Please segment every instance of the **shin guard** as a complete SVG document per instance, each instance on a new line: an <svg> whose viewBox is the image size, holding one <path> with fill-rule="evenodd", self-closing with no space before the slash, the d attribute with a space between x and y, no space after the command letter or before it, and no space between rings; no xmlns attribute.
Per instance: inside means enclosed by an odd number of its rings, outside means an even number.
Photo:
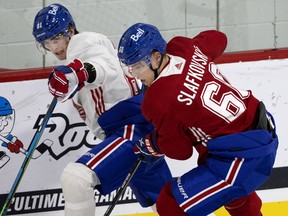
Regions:
<svg viewBox="0 0 288 216"><path fill-rule="evenodd" d="M84 165L79 163L69 163L64 170L61 176L61 181L65 202L65 216L95 216L95 210L94 189L95 185L100 182L99 181L95 173L90 169Z"/></svg>

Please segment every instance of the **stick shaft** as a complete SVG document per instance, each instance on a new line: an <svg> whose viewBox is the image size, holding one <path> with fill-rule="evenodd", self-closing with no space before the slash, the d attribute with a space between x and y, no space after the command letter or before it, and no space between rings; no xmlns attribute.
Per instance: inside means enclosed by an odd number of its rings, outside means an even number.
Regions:
<svg viewBox="0 0 288 216"><path fill-rule="evenodd" d="M104 215L105 216L109 216L113 210L117 203L120 197L123 193L125 189L126 189L128 185L138 168L141 162L142 158L143 157L139 156L133 166L128 174L125 179L120 188L117 192L112 202L106 211Z"/></svg>
<svg viewBox="0 0 288 216"><path fill-rule="evenodd" d="M0 214L1 216L5 216L17 189L20 182L22 178L29 163L33 153L37 145L50 118L57 103L57 99L58 98L54 97L48 109L40 127L37 129L36 133L35 133L30 145L25 158L16 177L8 195L3 206Z"/></svg>

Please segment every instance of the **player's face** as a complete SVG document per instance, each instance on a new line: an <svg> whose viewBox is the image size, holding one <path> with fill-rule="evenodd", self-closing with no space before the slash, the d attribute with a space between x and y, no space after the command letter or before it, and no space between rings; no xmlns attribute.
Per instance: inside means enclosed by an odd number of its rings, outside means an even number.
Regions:
<svg viewBox="0 0 288 216"><path fill-rule="evenodd" d="M128 71L132 77L139 77L141 73L142 73L147 70L148 70L151 64L151 57L152 56L148 55L146 56L141 60L133 64L129 65L127 65L128 67Z"/></svg>
<svg viewBox="0 0 288 216"><path fill-rule="evenodd" d="M150 86L155 79L155 75L153 70L150 68L159 68L160 63L162 55L158 52L153 52L151 55L136 63L132 65L128 65L128 70L131 76L138 78L144 85L149 86Z"/></svg>
<svg viewBox="0 0 288 216"><path fill-rule="evenodd" d="M154 73L148 66L147 69L137 76L138 79L141 80L142 83L146 86L150 86L151 84L154 80Z"/></svg>
<svg viewBox="0 0 288 216"><path fill-rule="evenodd" d="M138 78L144 85L149 86L154 80L154 73L150 68L150 63L151 65L150 61L148 65L147 66L147 62L143 60L140 61L132 65L129 65L128 68L128 72L134 77Z"/></svg>
<svg viewBox="0 0 288 216"><path fill-rule="evenodd" d="M11 132L14 126L15 114L14 110L12 110L12 114L3 116L0 116L0 135L5 136L9 135Z"/></svg>
<svg viewBox="0 0 288 216"><path fill-rule="evenodd" d="M161 66L161 57L162 57L160 53L158 52L153 52L150 57L149 60L149 66L145 67L145 69L143 65L143 71L136 77L146 86L150 86L155 79L155 75L154 72L151 68L151 67L155 69L158 68L158 69L156 70L161 71L161 68L158 67Z"/></svg>
<svg viewBox="0 0 288 216"><path fill-rule="evenodd" d="M60 33L54 37L50 39L45 40L43 43L43 47L47 50L51 52L53 54L60 60L64 60L66 59L66 55L67 49L69 42L70 38Z"/></svg>
<svg viewBox="0 0 288 216"><path fill-rule="evenodd" d="M128 72L134 77L139 77L140 75L141 74L148 69L149 69L150 62L147 66L147 64L144 60L140 60L142 61L137 62L134 64L128 66Z"/></svg>

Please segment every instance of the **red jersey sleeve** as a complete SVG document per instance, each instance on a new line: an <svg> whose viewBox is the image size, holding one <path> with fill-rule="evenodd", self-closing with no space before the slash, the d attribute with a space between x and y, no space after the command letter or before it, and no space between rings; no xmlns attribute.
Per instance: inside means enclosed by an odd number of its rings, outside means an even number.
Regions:
<svg viewBox="0 0 288 216"><path fill-rule="evenodd" d="M198 42L198 47L200 48L203 53L212 58L212 61L218 57L223 53L227 46L227 38L225 34L219 31L213 30L207 30L209 31L204 31L199 34L195 37L194 38L196 45Z"/></svg>
<svg viewBox="0 0 288 216"><path fill-rule="evenodd" d="M214 30L208 30L200 33L196 36L193 38L188 38L179 36L172 39L167 47L167 53L170 53L174 55L179 55L181 56L185 51L186 53L185 48L187 51L187 47L182 46L184 45L183 44L191 45L195 45L199 47L204 54L210 57L212 61L213 61L222 54L225 50L227 46L227 39L226 35L222 32ZM184 50L179 49L180 46L184 48L182 49Z"/></svg>

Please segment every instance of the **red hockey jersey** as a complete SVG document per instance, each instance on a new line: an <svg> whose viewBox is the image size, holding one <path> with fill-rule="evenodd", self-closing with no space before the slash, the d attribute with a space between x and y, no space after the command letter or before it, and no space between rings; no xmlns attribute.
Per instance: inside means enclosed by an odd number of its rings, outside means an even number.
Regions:
<svg viewBox="0 0 288 216"><path fill-rule="evenodd" d="M227 45L227 39L224 33L213 30L209 30L201 33L194 38L178 37L173 38L167 45L167 53L170 59L169 62L161 72L158 77L151 85L146 92L142 107L143 114L148 121L152 121L155 129L157 144L160 150L170 158L182 160L188 159L193 153L192 145L197 149L200 154L200 158L203 158L207 152L206 143L209 139L225 135L252 129L259 101L252 95L251 91L235 89L221 73L213 61L224 52Z"/></svg>

